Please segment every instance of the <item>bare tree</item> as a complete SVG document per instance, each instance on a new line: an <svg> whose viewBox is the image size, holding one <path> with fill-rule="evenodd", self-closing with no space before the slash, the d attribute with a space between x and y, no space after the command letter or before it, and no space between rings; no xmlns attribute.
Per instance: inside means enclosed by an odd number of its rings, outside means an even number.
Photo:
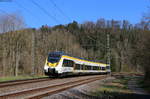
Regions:
<svg viewBox="0 0 150 99"><path fill-rule="evenodd" d="M105 28L106 26L106 24L105 19L101 18L102 19L97 20L96 25L97 28Z"/></svg>
<svg viewBox="0 0 150 99"><path fill-rule="evenodd" d="M19 55L20 53L19 52L15 53L14 52L11 48L10 44L14 41L12 41L13 37L13 33L16 33L13 31L21 29L25 26L23 18L20 15L16 14L9 14L5 15L1 15L0 18L0 33L4 33L3 36L2 40L1 44L2 42L3 54L3 59L2 57L3 63L3 76L7 75L6 74L5 71L6 73L6 68L9 67L5 65L8 65L13 66L13 63L15 63L9 60L6 61L7 57L8 59L8 54L10 58L11 56L13 57L13 59L16 59L15 62L16 60L15 64L16 64L15 68L16 74L15 72L16 77L18 73L19 57L21 55ZM11 46L15 46L12 48L18 48L17 52L19 50L19 46L18 46L20 42L18 40L17 43ZM14 58L15 56L17 58ZM16 55L14 56L11 55ZM11 32L12 31L14 32Z"/></svg>
<svg viewBox="0 0 150 99"><path fill-rule="evenodd" d="M13 13L14 14L2 15L0 17L0 29L1 31L0 32L3 33L16 30L23 29L25 27L25 23L24 22L23 17L17 14Z"/></svg>

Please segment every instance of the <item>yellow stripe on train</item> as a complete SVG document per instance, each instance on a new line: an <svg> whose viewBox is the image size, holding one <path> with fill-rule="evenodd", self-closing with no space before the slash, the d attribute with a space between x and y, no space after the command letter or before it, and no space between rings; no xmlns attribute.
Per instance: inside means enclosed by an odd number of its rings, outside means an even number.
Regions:
<svg viewBox="0 0 150 99"><path fill-rule="evenodd" d="M64 55L61 57L68 58L75 60L87 62L92 63L98 64L106 66L106 64L95 62L88 61L83 59L73 58L75 57L65 56Z"/></svg>

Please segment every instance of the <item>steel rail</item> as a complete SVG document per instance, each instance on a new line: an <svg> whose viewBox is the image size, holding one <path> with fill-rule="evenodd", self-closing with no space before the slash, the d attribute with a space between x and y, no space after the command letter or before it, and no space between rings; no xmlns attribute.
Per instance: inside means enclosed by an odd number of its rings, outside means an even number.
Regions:
<svg viewBox="0 0 150 99"><path fill-rule="evenodd" d="M35 78L37 79L33 79L19 80L14 81L4 82L0 83L0 88L11 86L25 84L32 83L44 81L53 80L49 78Z"/></svg>
<svg viewBox="0 0 150 99"><path fill-rule="evenodd" d="M29 97L27 98L36 98L43 97L43 96L58 92L69 88L84 84L90 82L100 79L106 78L106 76L98 76L100 77L95 76L97 77L84 78L81 80L77 80L64 83L52 85L47 86L43 87L36 88L32 89L29 89L21 91L8 93L1 95L0 94L0 98L7 99L5 98L16 97L21 96L25 94L29 94ZM48 92L46 90L50 90L48 89L54 89L56 90L52 90ZM34 95L38 93L39 92L40 94L36 95ZM43 92L44 92L45 93L41 93L43 94L40 93ZM32 95L32 96L30 95L31 93ZM45 91L47 92L45 92L43 91Z"/></svg>

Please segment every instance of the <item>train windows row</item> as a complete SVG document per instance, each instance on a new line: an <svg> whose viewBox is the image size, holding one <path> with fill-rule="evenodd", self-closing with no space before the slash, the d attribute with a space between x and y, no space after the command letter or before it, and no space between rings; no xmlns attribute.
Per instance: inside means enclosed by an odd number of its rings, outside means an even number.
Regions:
<svg viewBox="0 0 150 99"><path fill-rule="evenodd" d="M75 70L105 70L106 68L105 67L93 66L85 65L75 64Z"/></svg>
<svg viewBox="0 0 150 99"><path fill-rule="evenodd" d="M84 65L82 64L83 65L79 64L73 64L75 63L71 60L64 59L63 62L63 67L74 67L75 70L105 70L110 68L110 66L103 67L97 66Z"/></svg>

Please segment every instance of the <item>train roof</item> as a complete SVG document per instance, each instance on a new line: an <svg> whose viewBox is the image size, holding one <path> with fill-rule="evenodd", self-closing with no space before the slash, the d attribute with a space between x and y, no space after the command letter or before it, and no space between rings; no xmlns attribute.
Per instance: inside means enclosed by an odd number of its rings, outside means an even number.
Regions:
<svg viewBox="0 0 150 99"><path fill-rule="evenodd" d="M65 54L67 53L60 51L56 51L58 52L51 52L48 54L53 54L62 56L63 55L64 55L76 58L83 60L90 61L91 62L95 62L103 64L106 64L99 61L89 60L84 58L78 57L68 54Z"/></svg>

